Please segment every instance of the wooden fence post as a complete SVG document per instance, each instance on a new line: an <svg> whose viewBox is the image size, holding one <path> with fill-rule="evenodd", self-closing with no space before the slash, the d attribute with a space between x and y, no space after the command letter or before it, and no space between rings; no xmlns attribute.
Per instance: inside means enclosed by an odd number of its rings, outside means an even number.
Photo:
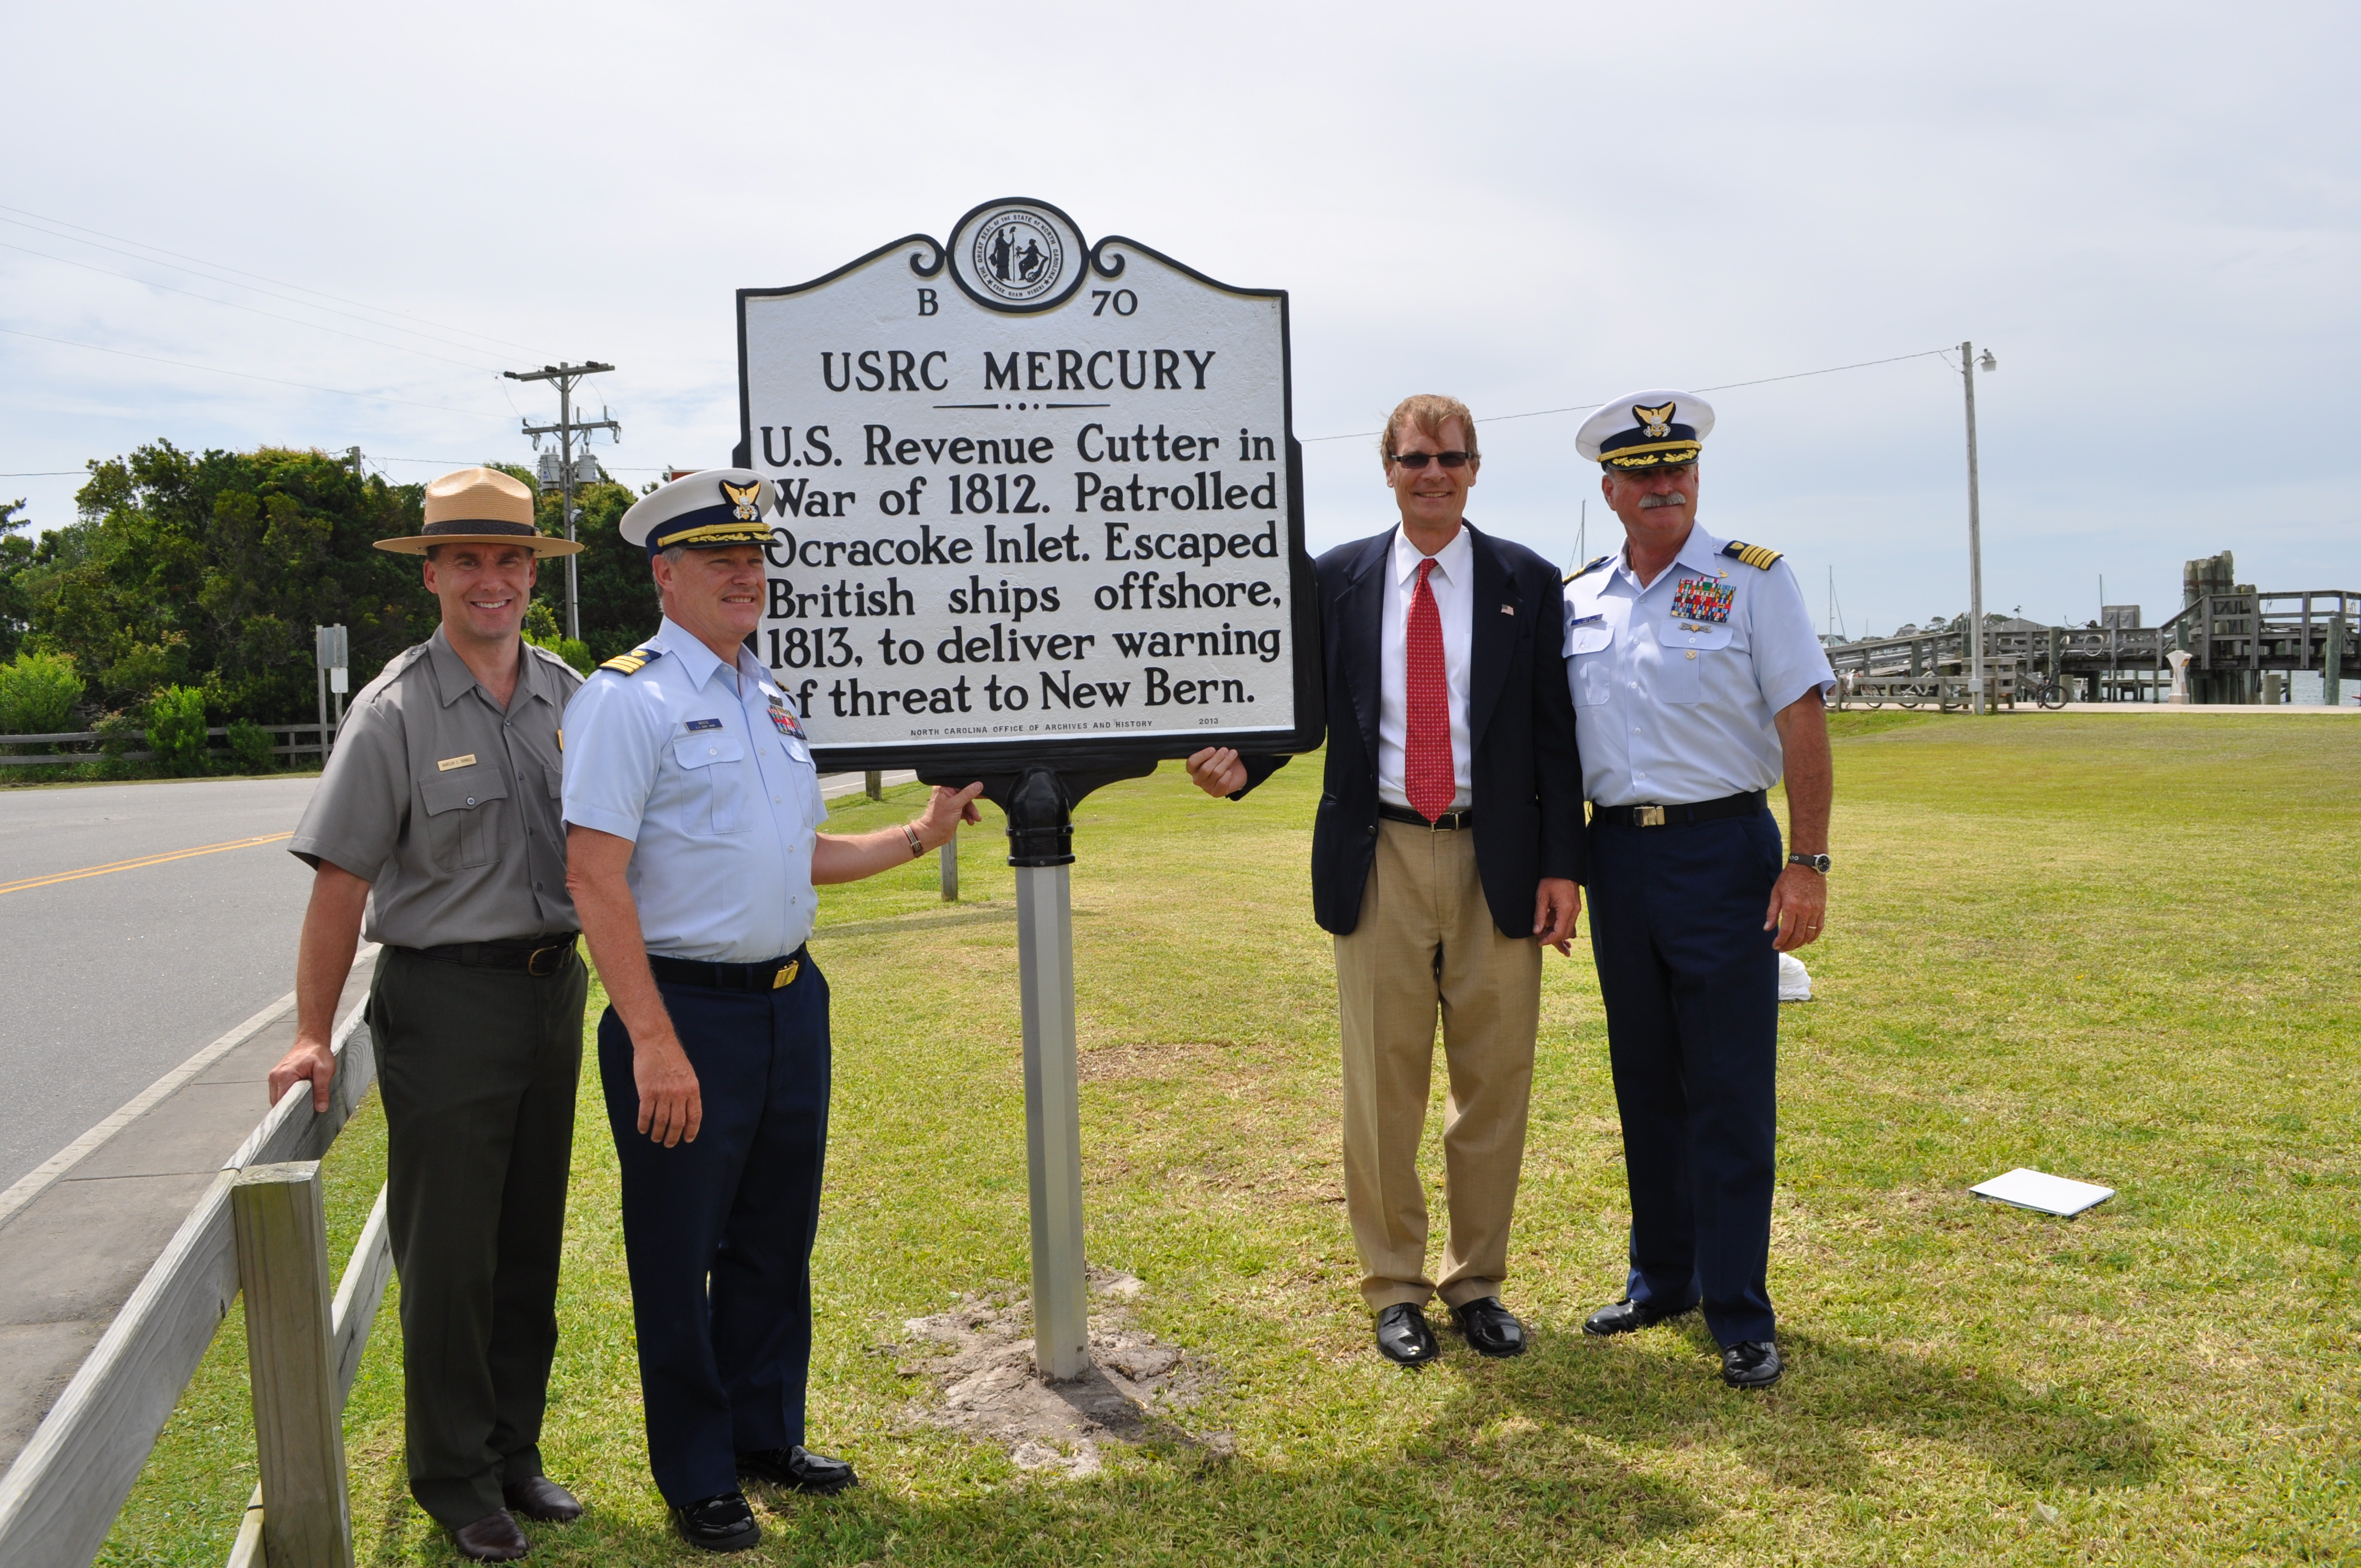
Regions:
<svg viewBox="0 0 2361 1568"><path fill-rule="evenodd" d="M275 1568L353 1568L353 1547L341 1423L342 1399L335 1364L323 1193L317 1161L255 1166L239 1172L230 1192L241 1290L244 1295L256 1433L264 1500L263 1535L266 1559Z"/></svg>

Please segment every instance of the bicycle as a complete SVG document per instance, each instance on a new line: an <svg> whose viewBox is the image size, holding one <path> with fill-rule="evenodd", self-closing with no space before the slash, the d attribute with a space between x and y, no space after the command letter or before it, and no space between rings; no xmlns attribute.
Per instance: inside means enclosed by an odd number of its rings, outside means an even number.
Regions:
<svg viewBox="0 0 2361 1568"><path fill-rule="evenodd" d="M2026 693L2034 699L2041 708L2053 711L2062 708L2068 701L2068 693L2057 677L2046 674L2037 678Z"/></svg>

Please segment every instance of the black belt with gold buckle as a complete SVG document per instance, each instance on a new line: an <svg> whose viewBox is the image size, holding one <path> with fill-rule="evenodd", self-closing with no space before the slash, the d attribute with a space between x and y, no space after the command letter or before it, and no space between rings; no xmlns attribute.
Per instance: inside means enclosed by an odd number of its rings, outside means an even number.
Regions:
<svg viewBox="0 0 2361 1568"><path fill-rule="evenodd" d="M796 978L808 952L801 946L793 954L752 964L715 963L649 954L648 960L653 976L660 982L730 991L767 992L789 986Z"/></svg>
<svg viewBox="0 0 2361 1568"><path fill-rule="evenodd" d="M534 978L551 978L564 971L574 958L578 933L569 933L553 943L535 940L453 944L428 948L393 949L422 958L471 967L522 971Z"/></svg>
<svg viewBox="0 0 2361 1568"><path fill-rule="evenodd" d="M1767 809L1767 793L1760 789L1699 803L1681 805L1631 805L1608 807L1593 806L1592 826L1648 828L1678 825L1751 816Z"/></svg>
<svg viewBox="0 0 2361 1568"><path fill-rule="evenodd" d="M1381 818L1423 828L1452 830L1471 828L1473 821L1472 807L1447 811L1431 821L1416 810L1379 801L1378 813Z"/></svg>

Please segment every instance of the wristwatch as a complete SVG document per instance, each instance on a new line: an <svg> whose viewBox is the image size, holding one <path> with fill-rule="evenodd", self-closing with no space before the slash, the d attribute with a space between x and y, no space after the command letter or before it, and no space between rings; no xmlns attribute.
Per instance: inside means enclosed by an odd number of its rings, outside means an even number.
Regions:
<svg viewBox="0 0 2361 1568"><path fill-rule="evenodd" d="M1831 863L1830 859L1827 854L1797 854L1788 856L1788 863L1804 866L1824 875L1829 872Z"/></svg>

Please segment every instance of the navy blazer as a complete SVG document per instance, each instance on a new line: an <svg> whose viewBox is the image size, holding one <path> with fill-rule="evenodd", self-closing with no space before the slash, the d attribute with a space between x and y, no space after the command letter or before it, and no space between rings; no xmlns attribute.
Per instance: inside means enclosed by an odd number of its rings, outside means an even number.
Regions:
<svg viewBox="0 0 2361 1568"><path fill-rule="evenodd" d="M1544 876L1586 881L1587 842L1574 712L1564 666L1562 577L1556 567L1521 544L1491 538L1463 521L1474 546L1470 693L1471 806L1478 872L1495 925L1506 937L1531 937L1538 882ZM1316 561L1329 729L1323 794L1315 820L1312 861L1315 919L1323 929L1343 936L1356 927L1377 837L1381 623L1395 529L1337 547ZM1249 756L1244 795L1290 760L1283 756Z"/></svg>

